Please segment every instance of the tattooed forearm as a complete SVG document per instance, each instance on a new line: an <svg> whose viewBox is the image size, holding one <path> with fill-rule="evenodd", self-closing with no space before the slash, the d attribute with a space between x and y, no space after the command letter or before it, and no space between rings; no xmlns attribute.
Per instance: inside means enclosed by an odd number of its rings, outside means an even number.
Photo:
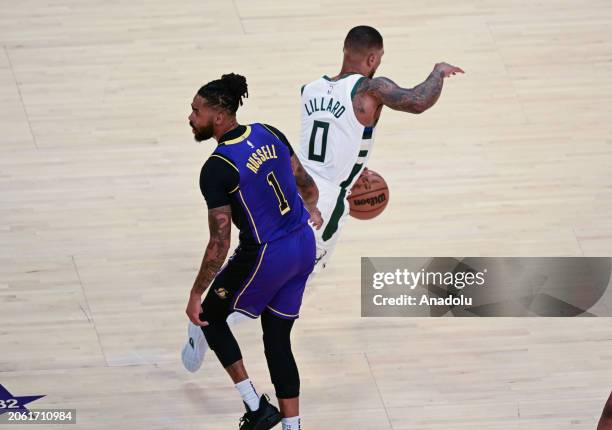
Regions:
<svg viewBox="0 0 612 430"><path fill-rule="evenodd" d="M192 293L202 295L214 278L224 262L229 250L231 237L231 209L229 205L208 210L210 237L200 269L193 286Z"/></svg>
<svg viewBox="0 0 612 430"><path fill-rule="evenodd" d="M380 77L372 79L366 82L360 90L371 95L380 101L380 103L395 110L413 113L421 113L433 106L437 101L442 91L444 75L441 71L434 70L425 81L412 89L408 89L400 87L388 78Z"/></svg>
<svg viewBox="0 0 612 430"><path fill-rule="evenodd" d="M298 190L302 198L308 207L315 207L318 201L319 193L317 186L313 179L304 168L295 154L291 158L291 165L295 177Z"/></svg>

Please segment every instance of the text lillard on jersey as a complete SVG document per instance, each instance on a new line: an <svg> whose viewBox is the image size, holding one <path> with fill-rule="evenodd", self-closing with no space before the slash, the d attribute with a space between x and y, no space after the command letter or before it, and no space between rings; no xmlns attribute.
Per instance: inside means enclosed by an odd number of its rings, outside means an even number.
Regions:
<svg viewBox="0 0 612 430"><path fill-rule="evenodd" d="M338 101L334 102L333 97L326 101L325 97L320 97L320 101L318 97L308 99L308 103L304 104L306 112L310 117L314 112L325 111L330 112L335 118L340 118L347 109Z"/></svg>

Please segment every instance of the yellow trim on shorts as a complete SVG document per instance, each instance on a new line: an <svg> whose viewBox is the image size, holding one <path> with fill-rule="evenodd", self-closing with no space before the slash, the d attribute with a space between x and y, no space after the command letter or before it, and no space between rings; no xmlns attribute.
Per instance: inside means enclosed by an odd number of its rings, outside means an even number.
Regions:
<svg viewBox="0 0 612 430"><path fill-rule="evenodd" d="M230 145L239 143L246 139L250 134L251 132L251 126L247 124L246 129L246 130L242 135L237 138L226 141L221 142L221 144L226 145Z"/></svg>
<svg viewBox="0 0 612 430"><path fill-rule="evenodd" d="M254 317L255 318L257 318L257 316L250 313L249 312L237 307L239 301L244 292L245 292L253 280L257 273L259 269L265 253L268 244L266 243L264 246L260 255L259 261L255 270L253 274L247 283L238 296L235 302L234 308L235 310L239 310L248 314Z"/></svg>
<svg viewBox="0 0 612 430"><path fill-rule="evenodd" d="M239 189L239 185L237 185L233 190L229 191L230 195L231 194L235 192Z"/></svg>
<svg viewBox="0 0 612 430"><path fill-rule="evenodd" d="M258 243L261 244L261 242L257 229L256 225L249 209L246 203L240 190L238 192L241 199L245 208L246 208L248 214L251 220L252 224L254 228Z"/></svg>
<svg viewBox="0 0 612 430"><path fill-rule="evenodd" d="M283 313L275 309L268 305L267 304L267 308L268 308L278 314L286 317L295 318L299 317L299 314L292 315Z"/></svg>
<svg viewBox="0 0 612 430"><path fill-rule="evenodd" d="M223 160L236 170L238 173L239 171L239 170L231 161L224 157L218 154L212 154L211 157L215 157L219 158Z"/></svg>

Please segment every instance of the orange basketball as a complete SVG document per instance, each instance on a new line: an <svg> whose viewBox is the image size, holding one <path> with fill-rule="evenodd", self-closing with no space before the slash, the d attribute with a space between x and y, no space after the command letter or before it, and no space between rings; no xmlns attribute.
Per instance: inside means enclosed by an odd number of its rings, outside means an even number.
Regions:
<svg viewBox="0 0 612 430"><path fill-rule="evenodd" d="M372 170L366 168L355 183L348 198L350 209L350 215L355 218L364 220L371 219L379 215L387 206L389 199L389 189L384 179L377 173Z"/></svg>

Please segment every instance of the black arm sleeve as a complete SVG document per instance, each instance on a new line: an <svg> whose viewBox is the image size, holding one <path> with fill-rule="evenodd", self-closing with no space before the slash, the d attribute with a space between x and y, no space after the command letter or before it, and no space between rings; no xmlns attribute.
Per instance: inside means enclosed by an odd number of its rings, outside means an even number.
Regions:
<svg viewBox="0 0 612 430"><path fill-rule="evenodd" d="M226 161L218 157L211 156L202 167L200 175L200 189L207 203L208 209L212 209L218 207L230 204L230 192L235 191L239 183L239 172Z"/></svg>
<svg viewBox="0 0 612 430"><path fill-rule="evenodd" d="M287 146L289 150L291 157L294 153L294 151L290 143L286 137L281 131L276 128L272 126L267 124L263 124L266 128Z"/></svg>

